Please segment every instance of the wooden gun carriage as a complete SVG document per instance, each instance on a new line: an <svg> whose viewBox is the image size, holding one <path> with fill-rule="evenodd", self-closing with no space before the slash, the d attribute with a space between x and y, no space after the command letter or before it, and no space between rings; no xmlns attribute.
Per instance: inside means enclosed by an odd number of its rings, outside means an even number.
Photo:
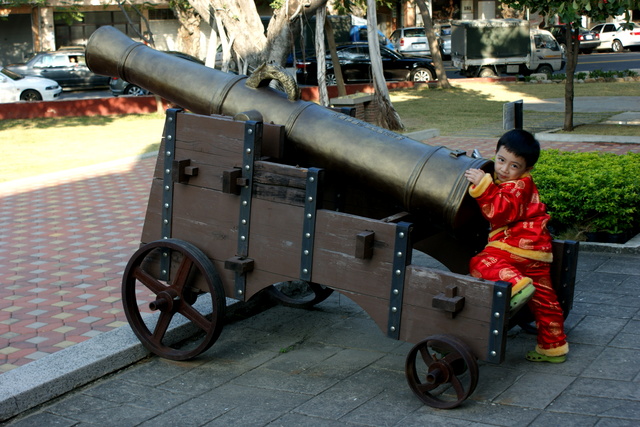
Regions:
<svg viewBox="0 0 640 427"><path fill-rule="evenodd" d="M218 107L212 112L174 87L159 87L144 67L175 60L102 28L93 35L87 47L87 62L94 72L120 76L191 109L191 114L179 109L168 109L139 250L131 257L123 276L123 304L130 325L145 346L159 356L177 360L191 359L211 347L223 328L226 296L245 302L264 291L291 305L305 307L321 302L336 290L360 305L387 336L416 344L407 356L405 369L409 386L424 403L439 408L454 408L474 392L478 379L478 360L499 364L504 359L507 330L516 323L530 324L530 314L522 313L520 319L509 319L509 283L478 280L467 275L468 259L486 242L486 224L466 193L468 185L462 173L471 166L490 170L491 162L442 147L432 147L366 124L339 112L299 101L244 77L223 77L208 69L205 76L224 79L212 90L221 100L201 96ZM554 282L566 315L571 308L578 246L570 242L555 242ZM170 323L180 316L188 319L201 333L187 345L174 345L165 340ZM421 250L442 262L451 272L412 264L413 250ZM307 284L308 293L292 295L293 284ZM275 112L261 105L263 97ZM175 67L193 67L176 61Z"/></svg>

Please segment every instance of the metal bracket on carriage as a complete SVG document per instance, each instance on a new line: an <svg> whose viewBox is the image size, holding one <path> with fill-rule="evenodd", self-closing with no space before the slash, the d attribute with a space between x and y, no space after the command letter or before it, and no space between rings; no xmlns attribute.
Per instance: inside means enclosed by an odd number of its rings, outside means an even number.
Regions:
<svg viewBox="0 0 640 427"><path fill-rule="evenodd" d="M181 184L187 184L190 178L198 175L198 166L191 166L191 159L186 159L184 160L174 160L173 163L172 174L172 178L173 182L177 182Z"/></svg>
<svg viewBox="0 0 640 427"><path fill-rule="evenodd" d="M397 223L401 221L406 221L407 219L410 215L408 212L400 212L382 219L383 222L388 223Z"/></svg>
<svg viewBox="0 0 640 427"><path fill-rule="evenodd" d="M224 265L225 269L233 271L237 273L242 274L253 271L254 267L254 260L250 258L240 257L236 256L226 260Z"/></svg>
<svg viewBox="0 0 640 427"><path fill-rule="evenodd" d="M454 318L456 314L462 310L465 302L465 297L457 295L458 287L454 285L450 285L445 288L445 292L434 296L432 300L432 307L446 311L450 318Z"/></svg>

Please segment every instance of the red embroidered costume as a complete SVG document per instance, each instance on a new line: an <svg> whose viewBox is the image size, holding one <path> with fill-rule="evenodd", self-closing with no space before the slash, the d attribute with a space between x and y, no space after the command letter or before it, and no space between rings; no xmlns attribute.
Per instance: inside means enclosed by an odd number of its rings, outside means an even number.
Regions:
<svg viewBox="0 0 640 427"><path fill-rule="evenodd" d="M547 229L549 218L544 204L540 202L539 193L530 175L527 171L520 178L506 182L494 181L489 174L485 175L479 184L470 186L469 193L477 200L483 215L491 223L488 243L482 252L471 259L470 272L472 276L494 281L502 280L512 283L512 294L532 282L536 290L528 305L534 315L538 329L537 346L536 350L540 353L549 356L560 356L569 352L563 325L565 319L550 280L550 264L552 260L552 238Z"/></svg>

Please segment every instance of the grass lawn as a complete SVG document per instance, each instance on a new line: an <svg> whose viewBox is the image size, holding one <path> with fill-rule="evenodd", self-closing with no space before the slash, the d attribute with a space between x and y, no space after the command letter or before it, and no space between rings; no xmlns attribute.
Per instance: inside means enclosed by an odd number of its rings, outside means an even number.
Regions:
<svg viewBox="0 0 640 427"><path fill-rule="evenodd" d="M406 128L406 133L429 128L436 128L440 130L441 135L448 135L482 126L489 121L501 121L503 103L521 99L526 103L535 100L558 98L564 98L565 85L560 83L544 84L507 83L503 84L472 83L463 81L450 90L435 89L405 90L391 92L391 99ZM640 84L635 82L599 83L578 84L574 86L574 96L640 96ZM625 111L621 105L621 112Z"/></svg>
<svg viewBox="0 0 640 427"><path fill-rule="evenodd" d="M0 121L0 154L3 159L0 169L0 182L104 162L157 151L162 133L164 114L148 114L144 115L52 118ZM451 90L431 89L413 89L391 92L391 99L408 132L437 127L442 135L448 135L482 126L489 122L501 121L503 103L521 99L525 101L564 97L564 84L474 84L463 81ZM624 83L599 83L579 84L575 85L575 96L640 96L640 85L636 82ZM622 131L622 127L606 128L605 134ZM637 126L627 131L637 131Z"/></svg>
<svg viewBox="0 0 640 427"><path fill-rule="evenodd" d="M120 159L158 150L164 123L164 114L148 114L143 115L47 118L23 120L8 120L0 121L0 155L4 161L0 165L0 182Z"/></svg>

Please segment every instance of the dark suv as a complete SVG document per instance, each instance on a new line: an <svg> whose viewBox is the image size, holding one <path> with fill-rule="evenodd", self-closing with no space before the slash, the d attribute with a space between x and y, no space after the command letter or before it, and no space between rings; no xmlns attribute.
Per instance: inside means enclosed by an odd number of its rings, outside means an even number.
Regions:
<svg viewBox="0 0 640 427"><path fill-rule="evenodd" d="M66 89L85 88L103 88L108 86L109 82L109 77L95 74L86 66L85 59L85 51L81 48L75 48L73 49L63 49L52 52L41 52L36 54L23 64L11 64L4 67L10 70L26 76L33 76L47 78L55 81L62 87Z"/></svg>
<svg viewBox="0 0 640 427"><path fill-rule="evenodd" d="M579 39L579 49L580 53L591 54L601 43L598 33L588 30L584 28L580 28L578 37ZM555 38L562 49L565 53L567 44L566 41L565 25L555 25L548 29Z"/></svg>

